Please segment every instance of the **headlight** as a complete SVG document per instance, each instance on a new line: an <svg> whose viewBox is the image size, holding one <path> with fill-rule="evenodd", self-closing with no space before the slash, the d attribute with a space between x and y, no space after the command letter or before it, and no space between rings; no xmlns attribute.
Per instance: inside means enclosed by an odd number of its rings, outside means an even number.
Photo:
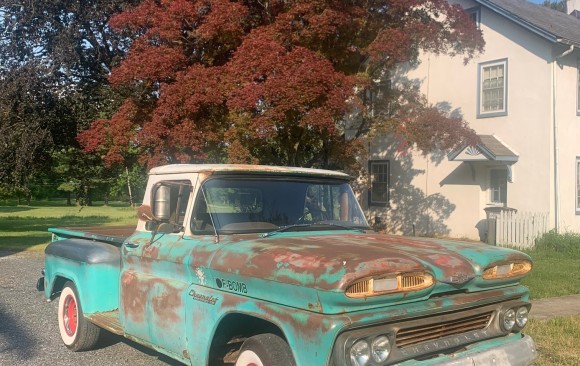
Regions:
<svg viewBox="0 0 580 366"><path fill-rule="evenodd" d="M516 323L519 328L523 328L527 324L529 316L529 312L527 308L525 307L520 307L517 311L515 321L516 319Z"/></svg>
<svg viewBox="0 0 580 366"><path fill-rule="evenodd" d="M532 263L526 260L522 261L499 264L486 268L483 273L483 279L487 280L494 279L501 279L513 277L523 276L529 272L532 268Z"/></svg>
<svg viewBox="0 0 580 366"><path fill-rule="evenodd" d="M390 340L385 336L380 336L373 341L371 347L371 351L373 360L378 363L382 363L382 362L386 361L389 356L391 349Z"/></svg>
<svg viewBox="0 0 580 366"><path fill-rule="evenodd" d="M350 351L350 355L351 365L356 366L365 366L368 362L371 356L371 351L368 343L363 340L359 340L351 347Z"/></svg>
<svg viewBox="0 0 580 366"><path fill-rule="evenodd" d="M359 298L363 297L374 296L391 293L400 293L417 291L431 287L434 283L433 276L425 272L414 272L410 273L404 273L393 275L384 274L358 280L348 286L346 290L347 297Z"/></svg>
<svg viewBox="0 0 580 366"><path fill-rule="evenodd" d="M508 331L508 332L512 330L515 324L516 320L516 313L513 309L509 309L504 313L503 317L503 321L502 327L503 325L504 330Z"/></svg>

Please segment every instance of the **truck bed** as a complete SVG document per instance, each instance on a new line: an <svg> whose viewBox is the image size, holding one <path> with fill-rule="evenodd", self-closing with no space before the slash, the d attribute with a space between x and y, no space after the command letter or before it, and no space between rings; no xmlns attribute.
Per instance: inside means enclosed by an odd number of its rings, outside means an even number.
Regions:
<svg viewBox="0 0 580 366"><path fill-rule="evenodd" d="M53 241L62 239L75 238L81 238L104 242L120 246L124 242L126 238L135 232L135 226L95 226L93 227L76 227L54 228L50 228L47 230L53 234Z"/></svg>

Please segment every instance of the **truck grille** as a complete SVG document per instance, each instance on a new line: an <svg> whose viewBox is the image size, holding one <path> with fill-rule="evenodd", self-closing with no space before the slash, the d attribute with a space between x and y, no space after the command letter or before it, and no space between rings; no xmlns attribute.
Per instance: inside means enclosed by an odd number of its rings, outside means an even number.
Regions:
<svg viewBox="0 0 580 366"><path fill-rule="evenodd" d="M423 326L400 329L396 335L396 343L397 347L403 347L413 345L421 342L440 339L446 337L460 334L472 331L481 330L488 326L493 312L486 312L488 313L474 315L469 317Z"/></svg>

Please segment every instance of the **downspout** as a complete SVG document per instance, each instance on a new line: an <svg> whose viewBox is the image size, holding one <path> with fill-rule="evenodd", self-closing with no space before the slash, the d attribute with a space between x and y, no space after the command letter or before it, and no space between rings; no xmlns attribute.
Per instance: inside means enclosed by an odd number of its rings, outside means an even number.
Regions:
<svg viewBox="0 0 580 366"><path fill-rule="evenodd" d="M555 223L555 230L557 234L559 231L559 164L558 154L559 150L558 143L558 128L556 106L556 65L558 60L573 52L575 48L572 44L570 48L554 58L552 62L552 104L553 133L554 155L554 207L555 211L554 215Z"/></svg>

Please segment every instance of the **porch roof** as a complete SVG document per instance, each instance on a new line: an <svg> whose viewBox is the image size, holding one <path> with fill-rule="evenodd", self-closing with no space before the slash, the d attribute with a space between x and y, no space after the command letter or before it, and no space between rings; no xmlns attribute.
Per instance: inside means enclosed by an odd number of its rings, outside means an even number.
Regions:
<svg viewBox="0 0 580 366"><path fill-rule="evenodd" d="M451 151L448 155L448 160L453 161L465 161L478 162L495 161L509 163L514 163L518 161L519 156L513 151L502 141L494 135L478 135L481 141L481 143L475 146L465 146Z"/></svg>

